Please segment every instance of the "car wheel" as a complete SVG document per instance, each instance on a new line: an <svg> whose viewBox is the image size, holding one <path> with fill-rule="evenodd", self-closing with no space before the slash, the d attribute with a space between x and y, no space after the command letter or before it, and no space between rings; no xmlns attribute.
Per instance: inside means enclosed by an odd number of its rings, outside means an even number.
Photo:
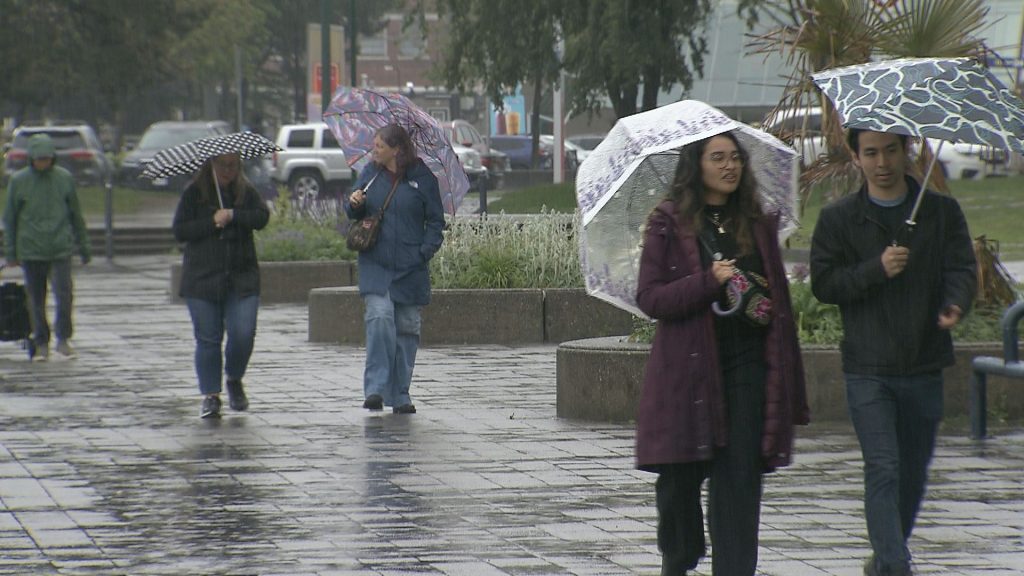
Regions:
<svg viewBox="0 0 1024 576"><path fill-rule="evenodd" d="M318 173L309 171L301 171L293 174L289 180L289 189L294 200L305 201L317 200L324 189L324 181Z"/></svg>

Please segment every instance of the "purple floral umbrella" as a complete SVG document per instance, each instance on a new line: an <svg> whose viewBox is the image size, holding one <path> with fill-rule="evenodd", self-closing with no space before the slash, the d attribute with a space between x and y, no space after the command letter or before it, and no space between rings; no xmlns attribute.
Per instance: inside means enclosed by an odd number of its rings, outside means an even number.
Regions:
<svg viewBox="0 0 1024 576"><path fill-rule="evenodd" d="M446 211L453 215L469 189L468 177L451 145L446 132L437 119L432 117L407 98L397 93L383 94L371 90L347 87L341 87L335 93L325 112L325 120L334 134L351 166L360 171L369 161L375 132L388 124L398 124L408 131L419 156L437 178L442 201Z"/></svg>
<svg viewBox="0 0 1024 576"><path fill-rule="evenodd" d="M785 237L797 228L798 152L771 135L732 119L716 108L695 100L685 100L619 119L605 138L580 165L576 180L577 203L583 218L580 251L584 278L588 293L636 315L644 316L637 306L635 297L644 227L651 210L666 196L673 178L681 147L731 130L749 154L751 167L758 182L758 197L765 212L778 214L780 218L780 236Z"/></svg>

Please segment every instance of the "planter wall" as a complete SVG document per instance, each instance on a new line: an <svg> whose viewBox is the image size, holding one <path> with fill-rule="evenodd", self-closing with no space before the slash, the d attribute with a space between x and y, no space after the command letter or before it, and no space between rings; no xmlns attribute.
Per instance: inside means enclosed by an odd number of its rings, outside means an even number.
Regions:
<svg viewBox="0 0 1024 576"><path fill-rule="evenodd" d="M591 337L628 334L631 330L632 316L598 299L588 296L583 289L515 289L509 290L477 289L439 289L433 291L431 304L422 310L421 341L423 345L491 344L506 345L520 345L562 341ZM349 345L363 345L365 341L363 318L364 306L356 287L343 288L320 288L311 291L309 297L309 340L313 342L333 342Z"/></svg>
<svg viewBox="0 0 1024 576"><path fill-rule="evenodd" d="M557 414L561 417L600 421L627 422L634 419L650 345L621 342L621 338L610 337L565 342L557 348ZM847 408L840 353L836 348L806 347L802 351L812 422L848 421ZM1001 356L1002 350L1000 343L960 345L955 350L957 365L944 370L945 390L945 418L964 418L968 416L968 388L971 359L982 355ZM1013 420L1024 419L1024 382L990 375L988 383L988 411Z"/></svg>
<svg viewBox="0 0 1024 576"><path fill-rule="evenodd" d="M358 280L357 265L350 261L303 261L299 262L260 262L261 280L261 303L304 303L308 301L310 289L334 286L350 286L356 284ZM182 272L180 262L171 265L171 277L170 296L172 301L180 302L179 292Z"/></svg>

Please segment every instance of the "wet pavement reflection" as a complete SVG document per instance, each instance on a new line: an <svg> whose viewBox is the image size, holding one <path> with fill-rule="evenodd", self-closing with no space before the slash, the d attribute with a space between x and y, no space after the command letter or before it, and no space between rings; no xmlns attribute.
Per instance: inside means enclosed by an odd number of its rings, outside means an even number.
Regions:
<svg viewBox="0 0 1024 576"><path fill-rule="evenodd" d="M628 425L574 422L555 418L555 347L433 347L420 352L413 392L419 414L370 413L361 409L363 350L307 343L307 309L297 305L264 306L247 385L252 409L213 421L200 420L192 357L191 327L185 308L168 302L169 257L137 257L78 269L76 279L76 360L30 364L16 343L0 343L0 574L235 574L658 575L652 476L633 470L633 429ZM940 439L928 495L911 546L918 574L1006 576L1024 571L1024 430L999 430L984 444L969 441L963 431L947 429ZM847 425L802 429L795 466L767 478L762 518L760 574L775 576L858 575L869 548L861 514L860 451ZM695 574L710 575L710 562L703 562Z"/></svg>

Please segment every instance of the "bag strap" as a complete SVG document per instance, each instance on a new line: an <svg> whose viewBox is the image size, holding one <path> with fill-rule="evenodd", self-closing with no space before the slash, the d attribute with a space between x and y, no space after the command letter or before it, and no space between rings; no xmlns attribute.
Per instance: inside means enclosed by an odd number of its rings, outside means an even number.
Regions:
<svg viewBox="0 0 1024 576"><path fill-rule="evenodd" d="M381 218L384 212L387 208L397 188L399 181L398 175L396 175L391 189L380 211Z"/></svg>

